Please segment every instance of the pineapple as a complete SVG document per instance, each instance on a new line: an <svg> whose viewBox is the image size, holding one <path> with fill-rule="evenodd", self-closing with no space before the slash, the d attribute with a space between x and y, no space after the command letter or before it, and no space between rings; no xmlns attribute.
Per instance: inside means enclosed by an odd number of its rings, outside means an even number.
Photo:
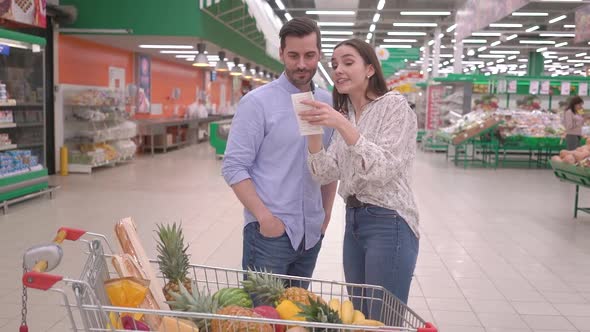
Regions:
<svg viewBox="0 0 590 332"><path fill-rule="evenodd" d="M211 314L216 312L219 308L218 302L207 292L205 290L199 291L197 285L193 284L192 287L193 291L192 293L187 290L181 282L179 285L180 293L170 292L170 294L174 300L167 302L172 310L182 311ZM207 330L209 323L204 319L193 319L193 320L201 330Z"/></svg>
<svg viewBox="0 0 590 332"><path fill-rule="evenodd" d="M178 225L174 222L172 226L168 225L158 225L157 234L159 238L157 245L158 258L160 271L168 281L163 290L166 300L171 302L174 298L170 294L171 292L180 293L180 282L190 293L191 289L191 279L188 278L189 262L189 257L187 253L188 247L184 245L184 237L182 231L182 225Z"/></svg>
<svg viewBox="0 0 590 332"><path fill-rule="evenodd" d="M213 320L211 332L274 332L273 328L271 324L267 324L234 320ZM248 317L259 318L265 318L258 314L251 309L232 305L217 310L217 314L223 315Z"/></svg>
<svg viewBox="0 0 590 332"><path fill-rule="evenodd" d="M310 296L308 299L309 305L301 304L302 303L297 304L301 311L298 315L299 317L303 317L306 321L311 322L329 323L338 324L342 324L342 321L339 316L338 312L330 308L330 306L321 300L315 299ZM339 331L336 329L327 329L326 332Z"/></svg>
<svg viewBox="0 0 590 332"><path fill-rule="evenodd" d="M307 290L299 287L292 287L286 288L282 279L271 274L265 271L261 272L248 271L246 280L242 281L242 285L244 290L256 298L256 300L264 304L269 305L276 306L284 300L290 300L291 302L309 305L309 298L318 299L318 296Z"/></svg>

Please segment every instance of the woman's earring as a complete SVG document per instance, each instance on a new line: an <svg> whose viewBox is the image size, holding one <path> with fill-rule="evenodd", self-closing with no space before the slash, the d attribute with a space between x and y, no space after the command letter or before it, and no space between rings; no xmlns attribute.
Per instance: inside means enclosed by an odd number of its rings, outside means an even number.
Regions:
<svg viewBox="0 0 590 332"><path fill-rule="evenodd" d="M370 79L371 77L371 75L367 75L367 79Z"/></svg>

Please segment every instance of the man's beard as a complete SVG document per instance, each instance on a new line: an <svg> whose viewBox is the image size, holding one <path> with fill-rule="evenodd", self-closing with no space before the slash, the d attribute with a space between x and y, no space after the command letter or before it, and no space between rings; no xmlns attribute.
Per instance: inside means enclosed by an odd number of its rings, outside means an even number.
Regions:
<svg viewBox="0 0 590 332"><path fill-rule="evenodd" d="M309 84L315 75L317 71L317 69L313 69L311 70L290 70L292 71L286 70L286 72L287 76L291 82L292 83L297 86L301 86L307 84ZM302 73L309 74L309 78L301 79L297 77L297 76Z"/></svg>

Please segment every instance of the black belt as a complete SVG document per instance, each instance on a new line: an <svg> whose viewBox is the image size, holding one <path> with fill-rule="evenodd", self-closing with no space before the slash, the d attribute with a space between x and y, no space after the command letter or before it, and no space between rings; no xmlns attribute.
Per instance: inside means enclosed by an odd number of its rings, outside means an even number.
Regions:
<svg viewBox="0 0 590 332"><path fill-rule="evenodd" d="M364 203L362 202L357 199L356 195L350 195L352 196L348 196L346 200L346 207L349 208L358 208L365 207L370 205L372 204Z"/></svg>

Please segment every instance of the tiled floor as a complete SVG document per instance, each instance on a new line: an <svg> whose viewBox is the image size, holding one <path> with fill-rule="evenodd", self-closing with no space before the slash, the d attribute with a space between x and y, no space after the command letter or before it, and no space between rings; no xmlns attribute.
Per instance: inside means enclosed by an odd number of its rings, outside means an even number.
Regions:
<svg viewBox="0 0 590 332"><path fill-rule="evenodd" d="M421 230L420 255L411 293L410 306L426 319L435 322L443 332L590 331L590 215L581 215L576 221L572 217L574 187L557 181L549 170L460 169L448 164L442 155L419 153L415 168L414 186L421 213ZM0 262L4 268L0 270L0 331L15 331L20 321L20 297L21 256L26 247L50 241L58 226L67 225L106 234L112 239L114 221L126 216L133 216L139 225L141 238L151 256L155 254L154 223L182 220L190 245L193 262L226 267L239 267L241 256L241 206L220 176L220 163L207 145L202 144L166 154L141 158L129 165L99 171L91 176L77 175L52 179L63 186L54 200L39 199L12 207L8 215L1 216ZM343 281L341 262L343 224L343 204L338 198L333 219L324 243L315 277ZM66 331L69 325L56 295L29 291L29 323L31 331ZM85 258L77 244L68 243L64 245L66 258L58 272L75 278ZM590 203L590 192L582 190L582 202Z"/></svg>

